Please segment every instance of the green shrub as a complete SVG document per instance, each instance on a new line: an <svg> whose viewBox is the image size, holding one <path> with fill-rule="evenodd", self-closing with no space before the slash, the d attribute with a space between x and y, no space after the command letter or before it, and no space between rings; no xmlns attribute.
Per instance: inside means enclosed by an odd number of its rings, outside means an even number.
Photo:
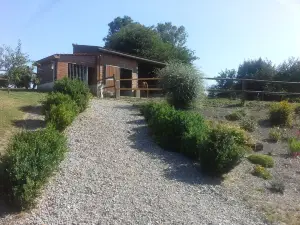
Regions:
<svg viewBox="0 0 300 225"><path fill-rule="evenodd" d="M262 166L258 165L257 164L254 168L254 169L252 173L253 175L264 179L267 180L272 178L272 176L268 170Z"/></svg>
<svg viewBox="0 0 300 225"><path fill-rule="evenodd" d="M231 170L234 166L238 164L240 160L245 154L244 146L240 144L244 143L244 141L239 134L239 133L227 126L219 125L219 126L212 128L209 133L208 137L203 143L201 147L200 156L200 163L202 170L206 172L218 174L222 174L227 172ZM238 134L237 137L233 134Z"/></svg>
<svg viewBox="0 0 300 225"><path fill-rule="evenodd" d="M207 126L202 116L196 113L175 110L174 108L164 103L160 104L156 103L150 103L142 106L141 111L145 118L148 123L148 125L151 130L156 142L162 147L166 149L174 151L181 152L187 156L196 159L198 156L197 144L201 142L206 137L207 131Z"/></svg>
<svg viewBox="0 0 300 225"><path fill-rule="evenodd" d="M7 154L2 158L4 169L4 189L10 200L15 204L22 209L27 209L34 205L36 197L38 196L44 184L63 158L67 149L66 144L66 138L52 127L48 126L45 130L31 131L25 131L15 135L12 139L8 147Z"/></svg>
<svg viewBox="0 0 300 225"><path fill-rule="evenodd" d="M71 101L70 102L62 104L56 105L51 105L51 107L49 113L45 118L46 123L50 123L54 125L57 130L62 131L69 125L71 124L77 115L78 113L78 108L75 102Z"/></svg>
<svg viewBox="0 0 300 225"><path fill-rule="evenodd" d="M241 128L249 132L251 132L255 131L257 124L255 120L254 119L245 117L245 119L244 117L240 123Z"/></svg>
<svg viewBox="0 0 300 225"><path fill-rule="evenodd" d="M192 65L188 64L183 64L185 63L175 61L171 61L162 69L156 71L158 75L161 80L160 80L163 90L167 97L168 102L176 108L181 109L189 108L195 101L204 98L204 89L203 80L199 79L202 77L202 73Z"/></svg>
<svg viewBox="0 0 300 225"><path fill-rule="evenodd" d="M292 122L293 110L293 106L289 103L286 101L282 101L278 103L273 103L270 107L269 115L269 119L272 125L281 125L290 126Z"/></svg>
<svg viewBox="0 0 300 225"><path fill-rule="evenodd" d="M73 101L70 96L59 92L55 93L51 92L53 93L49 93L46 97L45 100L42 101L42 112L46 117L49 114L51 106L54 105L64 104Z"/></svg>
<svg viewBox="0 0 300 225"><path fill-rule="evenodd" d="M274 161L272 157L267 155L257 154L251 154L253 155L249 155L247 158L251 163L263 166L264 167L270 168L274 167Z"/></svg>
<svg viewBox="0 0 300 225"><path fill-rule="evenodd" d="M281 140L282 136L282 132L281 132L279 127L274 128L270 129L269 134L269 139L274 142L279 142L277 141Z"/></svg>
<svg viewBox="0 0 300 225"><path fill-rule="evenodd" d="M80 112L84 111L87 107L90 96L90 94L88 86L83 82L77 79L72 80L67 78L63 78L63 79L56 81L54 85L54 92L58 92L69 95L76 103L78 107Z"/></svg>
<svg viewBox="0 0 300 225"><path fill-rule="evenodd" d="M290 140L289 138L289 149L291 153L299 153L300 151L300 140L299 140L295 138L291 138Z"/></svg>
<svg viewBox="0 0 300 225"><path fill-rule="evenodd" d="M243 110L237 110L225 116L226 119L230 121L235 121L240 120L244 117L246 116L246 112Z"/></svg>

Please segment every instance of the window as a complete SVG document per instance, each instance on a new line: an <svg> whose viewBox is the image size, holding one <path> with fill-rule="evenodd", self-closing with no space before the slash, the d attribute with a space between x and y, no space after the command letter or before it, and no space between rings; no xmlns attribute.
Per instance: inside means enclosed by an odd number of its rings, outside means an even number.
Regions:
<svg viewBox="0 0 300 225"><path fill-rule="evenodd" d="M88 82L88 67L86 66L80 65L69 63L68 66L68 78L73 79L78 79L85 82Z"/></svg>

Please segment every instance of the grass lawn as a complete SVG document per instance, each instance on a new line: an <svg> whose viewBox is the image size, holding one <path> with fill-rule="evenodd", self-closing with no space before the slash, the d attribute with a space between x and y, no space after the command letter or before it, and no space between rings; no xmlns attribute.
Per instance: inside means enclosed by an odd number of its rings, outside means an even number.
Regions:
<svg viewBox="0 0 300 225"><path fill-rule="evenodd" d="M12 135L17 129L14 125L13 121L23 119L26 114L26 107L38 105L40 100L45 96L45 93L36 92L30 91L12 91L8 94L6 90L0 90L0 153L3 153L9 139Z"/></svg>

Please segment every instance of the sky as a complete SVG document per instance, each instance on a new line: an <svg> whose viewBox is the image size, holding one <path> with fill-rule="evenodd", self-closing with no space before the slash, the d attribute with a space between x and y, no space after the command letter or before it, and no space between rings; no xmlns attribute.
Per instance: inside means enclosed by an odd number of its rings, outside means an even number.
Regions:
<svg viewBox="0 0 300 225"><path fill-rule="evenodd" d="M37 60L56 53L72 53L72 43L103 46L102 38L107 35L108 29L107 24L118 16L128 15L134 20L146 25L153 25L163 22L171 22L176 26L184 25L188 33L187 46L195 52L199 58L194 64L203 71L206 77L216 77L221 70L235 68L246 59L267 58L276 64L278 64L292 56L300 58L300 0L175 0L116 0L112 1L90 0L81 1L67 0L0 0L0 18L1 24L0 45L4 44L15 47L19 38L22 42L23 51L29 54L31 60Z"/></svg>

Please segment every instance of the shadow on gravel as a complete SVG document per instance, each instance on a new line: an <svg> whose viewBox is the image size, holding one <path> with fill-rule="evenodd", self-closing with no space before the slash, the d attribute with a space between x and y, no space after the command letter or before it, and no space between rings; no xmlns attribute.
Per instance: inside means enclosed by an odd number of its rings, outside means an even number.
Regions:
<svg viewBox="0 0 300 225"><path fill-rule="evenodd" d="M258 121L259 126L263 127L264 128L272 128L272 126L269 120L267 119L262 119Z"/></svg>
<svg viewBox="0 0 300 225"><path fill-rule="evenodd" d="M26 119L22 120L15 120L12 122L14 126L18 128L22 128L28 130L36 130L36 129L45 127L45 121L37 119Z"/></svg>
<svg viewBox="0 0 300 225"><path fill-rule="evenodd" d="M178 153L166 151L160 148L153 140L149 133L148 128L144 120L128 121L127 124L138 124L142 126L134 129L134 133L128 137L134 143L131 147L144 152L148 154L152 158L158 158L170 166L163 172L165 177L170 180L174 180L190 184L197 184L218 185L222 182L220 178L213 178L205 176L201 173L199 164L196 163L182 155Z"/></svg>
<svg viewBox="0 0 300 225"><path fill-rule="evenodd" d="M26 106L23 106L18 109L21 110L23 112L32 114L41 115L42 115L42 106L35 106L30 105Z"/></svg>

